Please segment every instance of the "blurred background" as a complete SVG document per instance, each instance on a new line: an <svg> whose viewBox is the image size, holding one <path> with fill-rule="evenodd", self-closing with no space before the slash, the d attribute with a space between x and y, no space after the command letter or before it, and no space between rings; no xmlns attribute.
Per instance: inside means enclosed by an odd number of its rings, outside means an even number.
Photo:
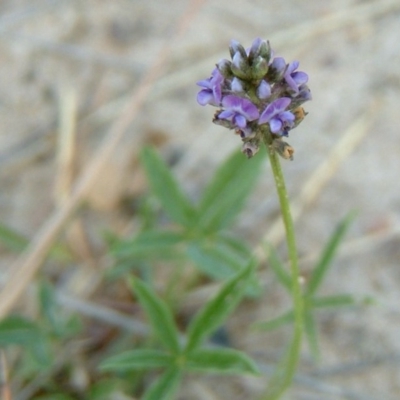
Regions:
<svg viewBox="0 0 400 400"><path fill-rule="evenodd" d="M0 5L0 217L3 233L0 264L3 288L13 292L18 283L23 293L2 307L2 317L14 309L35 316L33 301L36 277L44 275L56 280L70 296L60 300L65 308L94 317L71 302L71 297L99 304L104 293L118 297L117 288L106 289L100 271L112 265L105 252L103 233L107 231L122 235L135 231L136 200L148 189L137 157L142 146L149 144L155 146L194 202L220 163L242 143L233 133L211 123L214 109L196 104L197 80L208 78L216 62L229 57L228 44L234 37L247 48L255 37L269 39L276 55L300 62L300 70L307 72L314 101L304 104L308 115L287 141L295 148L294 161L282 163L293 205L302 271L305 275L340 219L355 209L358 214L321 290L325 293L350 292L361 300L370 295L373 305L356 309L322 312L318 320L322 353L320 363L313 363L305 346L302 363L290 399L398 399L400 395L400 214L399 165L400 33L400 4L399 0L279 1L238 0L204 1L1 0ZM287 343L291 330L269 333L251 332L246 328L254 321L272 316L285 302L272 274L266 274L265 301L244 303L227 327L231 343L252 355L263 354L272 367L278 358L276 351ZM266 162L257 187L235 225L235 231L255 247L265 237L285 255L280 225L276 223L279 210L269 166ZM181 391L181 399L232 399L253 398L263 389L265 380L258 378L189 378ZM44 261L40 246L47 249L57 243L60 232L75 256L67 263ZM31 259L21 258L11 240L11 232L18 236L18 243L30 242ZM89 369L82 376L86 377L82 387L92 379ZM194 305L202 295L192 297Z"/></svg>

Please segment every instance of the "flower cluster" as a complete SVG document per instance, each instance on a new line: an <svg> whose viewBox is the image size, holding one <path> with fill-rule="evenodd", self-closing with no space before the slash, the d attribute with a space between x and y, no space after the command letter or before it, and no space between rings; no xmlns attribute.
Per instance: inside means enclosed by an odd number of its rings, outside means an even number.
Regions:
<svg viewBox="0 0 400 400"><path fill-rule="evenodd" d="M268 41L258 38L253 41L251 48L247 50L237 41L231 41L230 48L231 61L225 59L220 61L212 72L210 78L196 83L201 89L197 96L198 103L203 106L209 104L219 108L214 117L213 122L217 124L234 130L242 138L243 144L242 151L250 158L256 154L264 135L268 133L269 143L282 157L291 159L294 150L282 140L282 136L289 136L289 131L300 123L306 114L301 106L305 102L311 99L311 94L307 85L308 75L302 71L298 71L299 61L294 61L288 64L282 57L275 57Z"/></svg>

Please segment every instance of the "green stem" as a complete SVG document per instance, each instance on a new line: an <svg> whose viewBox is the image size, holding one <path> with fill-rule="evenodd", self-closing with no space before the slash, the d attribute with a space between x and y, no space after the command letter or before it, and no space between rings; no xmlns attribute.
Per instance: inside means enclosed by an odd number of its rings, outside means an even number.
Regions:
<svg viewBox="0 0 400 400"><path fill-rule="evenodd" d="M303 299L301 287L299 279L299 270L294 228L293 221L291 215L289 202L283 174L278 155L271 146L272 140L271 135L268 131L263 133L263 138L269 154L269 158L273 173L280 204L281 212L285 228L290 265L292 282L292 297L294 313L294 328L292 340L286 355L282 360L270 382L267 391L263 397L263 400L272 400L279 399L290 385L296 370L300 355L303 330Z"/></svg>

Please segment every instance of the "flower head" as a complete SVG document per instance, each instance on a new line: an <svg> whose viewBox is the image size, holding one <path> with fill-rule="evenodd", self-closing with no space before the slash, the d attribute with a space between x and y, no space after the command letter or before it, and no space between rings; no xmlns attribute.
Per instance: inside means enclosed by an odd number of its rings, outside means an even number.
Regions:
<svg viewBox="0 0 400 400"><path fill-rule="evenodd" d="M290 131L299 125L307 114L301 106L305 102L311 99L311 92L307 85L308 76L305 72L297 71L299 64L298 60L287 64L283 57L275 57L268 41L256 38L249 49L245 49L238 41L232 40L229 47L231 60L221 60L213 71L209 79L197 82L201 89L197 96L198 103L202 105L210 104L221 108L215 114L213 122L229 129L234 129L240 136L244 142L242 150L249 158L255 155L258 150L260 144L263 140L270 144L284 136L288 136ZM286 142L284 147L272 147L279 154L285 158L291 158L294 150ZM290 147L290 157L287 151Z"/></svg>

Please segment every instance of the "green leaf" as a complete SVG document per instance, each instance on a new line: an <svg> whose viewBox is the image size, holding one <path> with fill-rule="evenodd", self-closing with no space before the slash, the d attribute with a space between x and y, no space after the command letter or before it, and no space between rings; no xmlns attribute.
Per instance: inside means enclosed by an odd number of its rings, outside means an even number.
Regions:
<svg viewBox="0 0 400 400"><path fill-rule="evenodd" d="M164 367L170 367L173 362L172 356L162 351L150 349L137 349L139 350L128 351L118 355L109 358L100 364L100 369L105 370L124 370L122 371L152 369Z"/></svg>
<svg viewBox="0 0 400 400"><path fill-rule="evenodd" d="M8 316L0 322L0 346L15 345L23 346L24 348L29 350L35 361L45 367L47 367L51 361L51 357L48 338L43 333L38 325L20 316Z"/></svg>
<svg viewBox="0 0 400 400"><path fill-rule="evenodd" d="M96 382L90 385L89 392L86 400L108 400L113 399L118 396L117 392L121 393L121 385L119 381L115 378L109 379L111 378L106 378Z"/></svg>
<svg viewBox="0 0 400 400"><path fill-rule="evenodd" d="M43 335L42 334L34 344L30 345L29 349L35 361L39 364L41 369L46 369L51 366L54 361L54 355L51 347L50 338Z"/></svg>
<svg viewBox="0 0 400 400"><path fill-rule="evenodd" d="M205 229L209 231L216 231L230 225L238 215L251 191L258 177L261 164L265 158L260 154L249 160L241 153L235 152L216 172L211 182L205 190L199 205L199 219L198 223Z"/></svg>
<svg viewBox="0 0 400 400"><path fill-rule="evenodd" d="M110 278L116 278L136 268L140 268L144 261L167 260L177 260L181 255L179 245L185 238L183 234L177 232L167 231L146 231L140 233L132 239L124 240L114 240L110 247L110 253L116 260L116 266L106 275Z"/></svg>
<svg viewBox="0 0 400 400"><path fill-rule="evenodd" d="M212 299L199 311L190 324L187 331L188 341L185 350L186 353L193 351L199 346L206 336L215 331L227 318L233 311L241 299L247 287L249 278L253 269L253 264L249 262L248 266L241 271L223 285L217 295Z"/></svg>
<svg viewBox="0 0 400 400"><path fill-rule="evenodd" d="M243 260L249 260L252 256L252 251L249 247L244 240L237 237L228 232L221 231L215 235L216 241L230 250L239 257Z"/></svg>
<svg viewBox="0 0 400 400"><path fill-rule="evenodd" d="M4 224L0 223L0 243L2 244L11 251L17 252L21 252L26 248L30 241L27 238ZM55 244L49 251L49 255L54 258L61 261L67 261L71 259L70 252L63 246Z"/></svg>
<svg viewBox="0 0 400 400"><path fill-rule="evenodd" d="M3 319L0 323L0 344L2 346L11 344L26 345L30 346L35 345L38 341L42 339L42 335L38 326L32 322L22 317L18 316L10 316Z"/></svg>
<svg viewBox="0 0 400 400"><path fill-rule="evenodd" d="M320 351L319 353L318 339L317 330L315 322L311 312L305 312L304 319L304 324L306 337L313 357L315 360L319 359Z"/></svg>
<svg viewBox="0 0 400 400"><path fill-rule="evenodd" d="M294 318L294 316L293 311L288 311L280 316L268 321L256 322L258 323L253 324L254 329L267 330L265 331L276 329L284 325L285 324L293 322Z"/></svg>
<svg viewBox="0 0 400 400"><path fill-rule="evenodd" d="M269 264L274 272L279 282L290 292L291 292L292 288L292 280L289 274L286 270L285 267L279 258L275 250L272 246L268 246L268 252L269 256L268 258Z"/></svg>
<svg viewBox="0 0 400 400"><path fill-rule="evenodd" d="M35 400L74 400L74 398L68 395L61 393L53 393L49 395L45 395L37 397L35 395Z"/></svg>
<svg viewBox="0 0 400 400"><path fill-rule="evenodd" d="M243 268L243 265L247 265L248 261L252 257L250 253L246 254L246 258L242 257L239 253L235 252L232 247L227 246L224 242L219 242L219 237L217 237L215 242L193 242L188 245L187 250L187 254L189 258L195 264L198 269L211 278L219 280L230 278ZM260 284L257 278L254 275L249 278L249 284L246 293L252 296L258 296L261 290Z"/></svg>
<svg viewBox="0 0 400 400"><path fill-rule="evenodd" d="M180 233L168 231L146 231L140 233L132 239L115 242L110 249L111 254L115 257L126 259L154 259L155 257L164 258L164 254L175 252L174 247L175 246L184 240L184 236Z"/></svg>
<svg viewBox="0 0 400 400"><path fill-rule="evenodd" d="M152 327L156 335L173 354L177 354L180 352L179 335L171 312L166 303L156 296L156 294L144 283L138 279L133 280L133 288L141 304L144 308L148 317L149 317Z"/></svg>
<svg viewBox="0 0 400 400"><path fill-rule="evenodd" d="M54 290L48 282L42 282L39 288L39 297L41 310L46 320L49 324L53 333L62 338L64 332L65 322L62 317L62 312L60 315L60 310L57 302L55 296Z"/></svg>
<svg viewBox="0 0 400 400"><path fill-rule="evenodd" d="M25 248L29 242L23 235L21 235L9 227L4 224L0 223L0 242L11 251L19 252L25 249Z"/></svg>
<svg viewBox="0 0 400 400"><path fill-rule="evenodd" d="M339 294L341 295L336 295L321 297L314 297L310 299L312 307L318 308L327 307L335 307L350 306L355 304L355 300L353 296L349 294Z"/></svg>
<svg viewBox="0 0 400 400"><path fill-rule="evenodd" d="M158 379L145 394L142 400L166 400L171 399L177 390L182 376L182 372L179 368L175 367L171 367L160 377Z"/></svg>
<svg viewBox="0 0 400 400"><path fill-rule="evenodd" d="M187 248L187 254L189 258L201 271L210 277L216 279L226 279L231 277L236 273L241 270L243 264L232 254L221 247L218 247L212 244L201 242L191 242Z"/></svg>
<svg viewBox="0 0 400 400"><path fill-rule="evenodd" d="M255 374L259 373L257 366L249 357L242 352L231 349L200 349L189 353L185 367L191 370L208 371L213 372L235 374L239 374L248 373Z"/></svg>
<svg viewBox="0 0 400 400"><path fill-rule="evenodd" d="M56 294L52 285L46 281L41 281L39 288L39 299L41 312L44 317L44 324L41 324L43 330L44 328L48 335L56 336L60 340L69 338L74 335L78 334L81 328L80 323L79 316L75 314L73 315L66 314L57 301Z"/></svg>
<svg viewBox="0 0 400 400"><path fill-rule="evenodd" d="M336 252L340 243L343 239L346 232L350 224L355 217L355 213L353 212L345 217L339 224L325 247L316 266L312 272L311 278L308 283L306 293L310 296L315 293L317 289L321 283Z"/></svg>
<svg viewBox="0 0 400 400"><path fill-rule="evenodd" d="M148 147L143 149L141 156L142 162L146 172L152 191L160 201L165 211L172 220L184 226L189 226L193 225L195 214L194 210L187 198L180 189L177 182L169 170L168 167L161 159L153 149Z"/></svg>

